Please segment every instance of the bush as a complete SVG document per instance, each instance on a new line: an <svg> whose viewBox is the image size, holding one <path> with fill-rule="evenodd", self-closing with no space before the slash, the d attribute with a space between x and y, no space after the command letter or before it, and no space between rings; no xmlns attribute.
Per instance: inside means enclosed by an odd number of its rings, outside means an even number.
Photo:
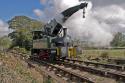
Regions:
<svg viewBox="0 0 125 83"><path fill-rule="evenodd" d="M25 48L21 48L17 46L18 47L14 47L13 49L19 52L23 53L27 53L27 50Z"/></svg>
<svg viewBox="0 0 125 83"><path fill-rule="evenodd" d="M102 52L100 56L102 59L108 59L109 58L108 53L109 52Z"/></svg>
<svg viewBox="0 0 125 83"><path fill-rule="evenodd" d="M12 48L16 51L16 52L21 53L22 56L26 58L29 58L29 53L25 48L21 48L17 46L17 47Z"/></svg>

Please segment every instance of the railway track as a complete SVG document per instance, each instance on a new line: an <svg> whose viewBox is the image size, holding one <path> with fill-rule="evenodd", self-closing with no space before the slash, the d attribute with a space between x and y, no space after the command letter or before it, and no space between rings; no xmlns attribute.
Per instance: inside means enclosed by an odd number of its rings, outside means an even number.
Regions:
<svg viewBox="0 0 125 83"><path fill-rule="evenodd" d="M67 68L65 68L58 66L52 64L44 61L36 60L38 62L45 65L46 66L48 67L46 68L51 70L49 71L57 71L55 73L61 74L59 75L66 77L64 76L68 74L68 81L70 81L70 82L75 79L75 82L78 83L96 83L90 79L92 78L90 78L86 77L79 74L66 69Z"/></svg>
<svg viewBox="0 0 125 83"><path fill-rule="evenodd" d="M12 53L14 57L18 58L26 62L29 68L33 68L37 71L42 75L46 77L46 79L49 79L47 80L52 79L53 79L58 83L68 83L66 81L60 78L54 74L47 71L46 70L46 69L40 67L40 65L34 64L36 63L28 59L26 59L21 55L27 55L29 54L15 52L11 51L7 52L10 53Z"/></svg>
<svg viewBox="0 0 125 83"><path fill-rule="evenodd" d="M41 67L40 68L40 64L39 66L33 63L35 62L31 61L27 61L28 65L33 68L36 68L34 69L40 73L40 74L45 76L49 81L49 79L53 79L58 83L68 83L66 81L62 79L55 75L56 74L51 73L45 69Z"/></svg>
<svg viewBox="0 0 125 83"><path fill-rule="evenodd" d="M98 75L102 77L102 76L105 77L109 77L116 80L123 82L125 82L125 74L121 73L123 72L117 71L109 71L105 69L101 69L93 67L88 66L86 66L91 64L94 65L98 66L101 65L105 66L104 65L104 64L94 63L88 61L84 62L86 65L84 65L73 63L67 62L57 61L56 65L57 64L58 65L63 64L64 66L68 66L67 65L73 69L80 69L78 70L83 71L94 74L94 75ZM79 80L79 83L85 82L88 83L97 83L93 81L92 82L91 78L86 77L79 74L71 71L72 70L68 70L65 68L63 68L59 66L56 66L50 63L42 61L36 60L36 62L39 62L37 64L43 65L47 68L45 70L49 69L48 72L54 71L54 72L56 76L57 71L60 76L61 74L61 78L66 77L67 74L68 76L68 80L64 80L67 82L68 81L73 81L71 80L75 79L75 82L78 83ZM76 62L83 63L83 61L72 59L73 60L67 59L67 61L71 61ZM118 67L122 68L118 65L119 66L113 65L114 66L112 67L113 66L111 65L110 65L107 66L105 63L106 66L105 67L108 68L106 67L111 68L109 66L111 66L112 69L113 68L114 68L118 69L116 68ZM18 54L22 55L21 53Z"/></svg>
<svg viewBox="0 0 125 83"><path fill-rule="evenodd" d="M78 62L79 63L83 63L88 66L91 65L96 66L94 67L99 67L100 66L106 68L114 69L120 71L125 71L125 65L122 65L110 64L101 63L97 62L85 61L74 59L65 59L68 61L73 61L73 63Z"/></svg>
<svg viewBox="0 0 125 83"><path fill-rule="evenodd" d="M26 60L24 61L28 63L27 64L31 67L35 68L35 70L39 71L42 75L44 71L44 73L48 76L54 79L59 83L73 83L71 82L80 83L96 83L90 79L92 78L90 78L86 77L79 74L66 69L67 68L61 68L63 67L53 65L53 64L43 61L39 60L35 60L35 64L39 65L40 66L44 66L42 69L39 67L35 65L34 66L34 61L28 60L21 57L20 58L24 60ZM17 55L25 55L22 53L18 53L10 52ZM54 73L51 73L52 70ZM46 67L45 69L43 68ZM61 76L58 76L59 75Z"/></svg>
<svg viewBox="0 0 125 83"><path fill-rule="evenodd" d="M66 62L59 61L58 64L68 65L69 66L73 68L79 68L79 70L88 72L94 74L101 76L107 77L111 77L110 78L124 82L125 82L125 74L124 74L120 71L110 71L106 69L102 69L94 67L83 65L78 64L74 63ZM80 62L81 62L81 61L80 60Z"/></svg>

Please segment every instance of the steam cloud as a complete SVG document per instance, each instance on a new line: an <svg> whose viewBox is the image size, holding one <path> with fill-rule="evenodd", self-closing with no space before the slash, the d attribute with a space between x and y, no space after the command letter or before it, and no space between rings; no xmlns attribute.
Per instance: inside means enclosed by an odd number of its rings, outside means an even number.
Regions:
<svg viewBox="0 0 125 83"><path fill-rule="evenodd" d="M8 24L1 20L0 21L0 37L1 37L5 35L9 35L7 34L9 33L13 30L10 30L8 27L10 26Z"/></svg>
<svg viewBox="0 0 125 83"><path fill-rule="evenodd" d="M117 5L110 5L105 7L105 6L101 8L99 7L94 8L96 9L92 9L92 4L91 2L87 2L89 3L89 6L86 12L86 19L82 18L83 14L82 15L82 10L79 11L69 18L69 20L63 25L66 26L69 30L69 34L75 39L80 39L82 41L86 41L93 44L95 46L109 46L113 38L113 34L115 34L117 32L125 32L125 9ZM79 4L79 1L75 0L41 0L42 3L46 6L44 10L40 10L34 13L45 21L47 21L51 19L51 18L55 16L62 11L66 9L75 5Z"/></svg>

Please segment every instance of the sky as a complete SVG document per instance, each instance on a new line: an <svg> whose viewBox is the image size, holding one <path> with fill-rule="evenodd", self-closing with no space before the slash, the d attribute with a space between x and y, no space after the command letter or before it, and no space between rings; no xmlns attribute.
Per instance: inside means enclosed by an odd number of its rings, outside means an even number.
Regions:
<svg viewBox="0 0 125 83"><path fill-rule="evenodd" d="M5 20L3 21L8 21L9 20L13 17L19 15L24 15L29 16L35 18L35 14L33 13L33 9L38 8L42 9L42 5L41 5L39 0L0 0L0 19Z"/></svg>

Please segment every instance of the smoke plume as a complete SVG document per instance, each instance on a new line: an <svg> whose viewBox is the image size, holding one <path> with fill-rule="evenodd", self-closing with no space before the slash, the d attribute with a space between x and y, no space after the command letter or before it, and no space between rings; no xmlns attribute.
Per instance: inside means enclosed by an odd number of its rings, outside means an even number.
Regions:
<svg viewBox="0 0 125 83"><path fill-rule="evenodd" d="M101 8L102 7L97 7L93 9L92 7L92 3L88 1L89 5L86 11L86 19L82 18L83 15L82 10L79 11L69 18L67 22L63 25L66 26L69 30L69 34L72 35L72 38L77 39L82 41L86 41L93 44L95 46L109 46L113 38L113 34L115 34L117 32L125 32L125 9L120 6L116 5L110 5L105 7L105 6ZM45 10L41 10L39 11L43 13L41 15L37 14L36 15L43 19L45 21L47 21L54 17L59 13L63 11L68 8L73 6L79 4L79 1L77 0L44 0L47 3L43 3L47 6L43 9Z"/></svg>

